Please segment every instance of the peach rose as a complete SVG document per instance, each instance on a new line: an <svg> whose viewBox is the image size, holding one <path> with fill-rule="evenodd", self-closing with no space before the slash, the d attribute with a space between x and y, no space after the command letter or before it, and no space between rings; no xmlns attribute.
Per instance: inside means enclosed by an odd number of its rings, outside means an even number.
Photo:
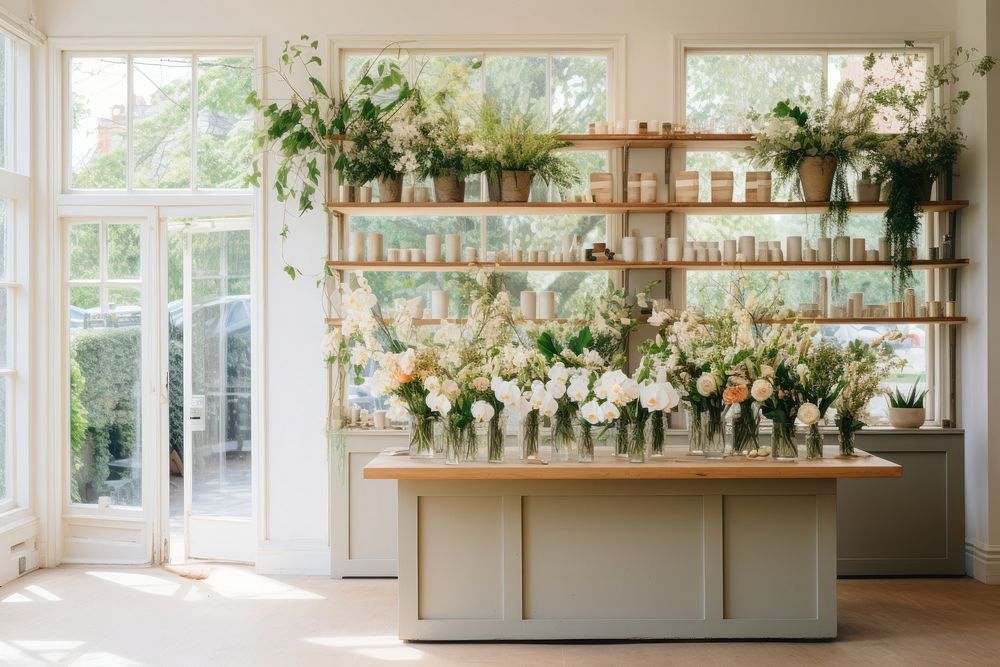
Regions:
<svg viewBox="0 0 1000 667"><path fill-rule="evenodd" d="M723 392L723 401L727 404L738 404L744 402L748 397L748 390L746 385L736 385L727 387Z"/></svg>

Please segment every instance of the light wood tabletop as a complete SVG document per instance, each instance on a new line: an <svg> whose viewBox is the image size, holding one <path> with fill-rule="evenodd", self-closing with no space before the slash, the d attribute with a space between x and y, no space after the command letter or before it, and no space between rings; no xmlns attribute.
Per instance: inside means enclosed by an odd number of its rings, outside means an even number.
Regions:
<svg viewBox="0 0 1000 667"><path fill-rule="evenodd" d="M643 464L634 464L614 457L608 449L598 450L593 463L551 462L547 464L521 462L517 449L507 448L505 464L490 464L483 460L447 466L443 458L423 459L383 452L364 467L365 479L432 480L504 480L683 479L770 479L893 478L902 476L902 466L859 450L854 457L840 457L836 446L827 446L822 459L783 461L768 459L749 459L743 456L729 456L722 460L707 460L703 457L688 455L684 447L668 447L663 458L650 458Z"/></svg>

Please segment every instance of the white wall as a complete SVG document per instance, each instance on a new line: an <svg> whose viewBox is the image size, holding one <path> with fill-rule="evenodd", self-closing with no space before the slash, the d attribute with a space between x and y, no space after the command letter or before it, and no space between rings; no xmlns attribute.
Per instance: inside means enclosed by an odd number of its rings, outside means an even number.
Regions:
<svg viewBox="0 0 1000 667"><path fill-rule="evenodd" d="M791 3L786 0L657 0L609 2L589 0L509 0L503 3L448 0L364 3L335 0L285 0L279 3L248 3L244 0L137 2L133 0L44 0L38 3L39 27L52 36L264 36L268 61L273 62L284 41L305 32L315 37L342 35L553 34L625 34L627 38L627 101L623 116L669 118L674 116L674 35L732 35L735 44L743 34L774 35L777 40L813 39L820 32L830 35L898 34L901 39L962 29L970 38L985 41L986 0L811 0ZM323 331L319 295L308 280L290 281L281 271L276 240L282 222L280 207L272 200L268 210L267 341L268 541L261 554L260 565L267 570L324 571L327 563L327 473L324 428L326 382L318 351ZM987 492L985 399L975 390L963 413L970 429L970 538L983 545L1000 544L1000 470L993 470L993 497ZM288 252L294 264L321 267L326 232L322 215L295 222ZM976 180L964 179L965 195L981 204L963 217L985 238L986 198L985 146L971 150L968 159L976 161ZM987 350L986 318L972 328L962 348L966 386L986 387L986 368L976 362ZM982 265L972 273L976 289L963 282L963 307L971 314L984 313L987 271ZM985 245L967 246L975 262L986 262ZM970 108L985 116L985 95L977 94ZM1000 165L994 165L989 181L1000 180ZM373 16L370 20L357 20L362 8ZM991 499L996 510L991 518L986 508ZM995 26L996 7L989 12ZM998 231L989 240L996 245Z"/></svg>

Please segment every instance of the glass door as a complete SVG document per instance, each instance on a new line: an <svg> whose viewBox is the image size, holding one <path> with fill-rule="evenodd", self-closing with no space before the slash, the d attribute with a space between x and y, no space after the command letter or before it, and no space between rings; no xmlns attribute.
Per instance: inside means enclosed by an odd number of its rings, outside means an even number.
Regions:
<svg viewBox="0 0 1000 667"><path fill-rule="evenodd" d="M256 548L252 495L251 375L250 226L248 218L193 218L168 220L168 329L171 540L171 561L179 560L178 542L183 543L183 558L253 562Z"/></svg>

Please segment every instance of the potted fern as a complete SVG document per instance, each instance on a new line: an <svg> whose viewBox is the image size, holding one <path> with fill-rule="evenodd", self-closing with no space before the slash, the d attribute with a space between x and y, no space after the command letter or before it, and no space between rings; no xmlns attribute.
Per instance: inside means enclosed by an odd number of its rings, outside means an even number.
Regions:
<svg viewBox="0 0 1000 667"><path fill-rule="evenodd" d="M848 80L839 86L828 104L815 105L807 98L796 104L789 100L780 101L769 114L763 115L751 111L751 121L763 121L763 126L756 134L756 143L748 149L753 163L761 168L770 168L779 184L790 183L805 202L830 202L830 208L820 221L822 235L826 235L829 222L833 220L838 234L842 234L846 227L850 197L848 174L857 169L863 151L875 145L876 137L872 131L873 109L870 101Z"/></svg>
<svg viewBox="0 0 1000 667"><path fill-rule="evenodd" d="M483 164L487 173L491 201L526 202L530 195L532 183L536 177L560 189L569 189L579 182L579 174L572 163L558 155L556 151L570 144L560 139L557 131L539 131L532 116L519 112L501 113L494 103L484 102L475 139L483 150Z"/></svg>
<svg viewBox="0 0 1000 667"><path fill-rule="evenodd" d="M437 202L463 202L465 195L465 183L467 176L482 172L484 168L483 151L479 145L473 143L471 129L463 127L462 119L453 107L441 107L429 113L426 122L422 125L423 141L417 152L418 166L417 173L422 178L431 178L434 183L435 195Z"/></svg>
<svg viewBox="0 0 1000 667"><path fill-rule="evenodd" d="M895 428L921 428L926 418L924 399L929 390L918 391L919 378L917 378L908 393L901 392L898 387L893 389L889 394L889 422Z"/></svg>

